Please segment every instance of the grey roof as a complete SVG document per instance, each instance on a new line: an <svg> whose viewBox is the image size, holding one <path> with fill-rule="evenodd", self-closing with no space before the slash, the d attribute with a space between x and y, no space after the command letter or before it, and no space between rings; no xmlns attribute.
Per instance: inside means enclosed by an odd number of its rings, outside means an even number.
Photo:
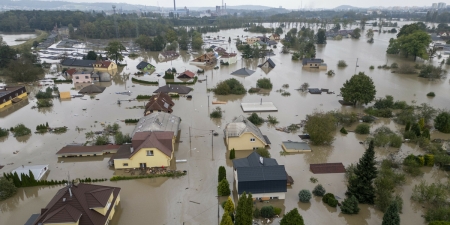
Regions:
<svg viewBox="0 0 450 225"><path fill-rule="evenodd" d="M322 92L320 89L316 88L310 88L308 89L309 93L314 94L321 94Z"/></svg>
<svg viewBox="0 0 450 225"><path fill-rule="evenodd" d="M267 145L264 136L258 127L256 126L252 123L246 118L242 115L238 117L232 122L227 124L224 130L225 135L231 137L238 137L242 135L244 133L250 132L254 134L257 137L264 143Z"/></svg>
<svg viewBox="0 0 450 225"><path fill-rule="evenodd" d="M282 142L282 143L286 148L287 149L304 150L311 150L310 146L305 142L297 142L285 141L287 142Z"/></svg>
<svg viewBox="0 0 450 225"><path fill-rule="evenodd" d="M171 114L163 112L154 112L142 118L141 117L131 135L132 138L134 136L136 132L153 131L173 131L175 136L178 134L180 124L181 120L180 117L175 116Z"/></svg>
<svg viewBox="0 0 450 225"><path fill-rule="evenodd" d="M275 165L275 166L253 167L243 167L237 168L238 182L256 181L280 180L287 180L287 176L284 165Z"/></svg>
<svg viewBox="0 0 450 225"><path fill-rule="evenodd" d="M268 59L263 63L257 66L260 67L264 66L264 64L268 63L268 65L270 68L274 68L276 66L274 62L269 58L270 59Z"/></svg>
<svg viewBox="0 0 450 225"><path fill-rule="evenodd" d="M267 45L265 42L261 41L257 41L258 44L261 45Z"/></svg>
<svg viewBox="0 0 450 225"><path fill-rule="evenodd" d="M273 40L270 40L266 43L269 45L277 45L278 43L277 42Z"/></svg>
<svg viewBox="0 0 450 225"><path fill-rule="evenodd" d="M143 61L141 61L136 67L136 68L141 70L142 69L143 69L149 65L150 63Z"/></svg>
<svg viewBox="0 0 450 225"><path fill-rule="evenodd" d="M82 60L67 58L68 59L64 59L61 63L61 65L65 66L76 67L93 67L93 64L97 61L95 60Z"/></svg>
<svg viewBox="0 0 450 225"><path fill-rule="evenodd" d="M186 86L178 85L167 85L160 87L155 91L152 93L161 93L159 92L166 93L174 93L183 94L187 94L193 89L191 88Z"/></svg>
<svg viewBox="0 0 450 225"><path fill-rule="evenodd" d="M102 87L94 85L90 85L88 86L87 86L81 89L78 93L102 93L106 88L107 87Z"/></svg>
<svg viewBox="0 0 450 225"><path fill-rule="evenodd" d="M263 158L263 164L261 164L260 159L261 156L257 153L254 150L248 157L239 159L234 159L233 162L233 166L234 168L247 167L254 167L273 166L277 166L278 164L276 160L277 159L267 158Z"/></svg>
<svg viewBox="0 0 450 225"><path fill-rule="evenodd" d="M305 65L309 63L322 63L322 59L310 59L306 58L302 60L303 65Z"/></svg>
<svg viewBox="0 0 450 225"><path fill-rule="evenodd" d="M252 74L256 71L250 70L248 69L244 67L245 68L242 68L231 73L231 75L242 75L247 76Z"/></svg>
<svg viewBox="0 0 450 225"><path fill-rule="evenodd" d="M32 214L25 224L23 225L33 225L33 224L40 215L41 214Z"/></svg>

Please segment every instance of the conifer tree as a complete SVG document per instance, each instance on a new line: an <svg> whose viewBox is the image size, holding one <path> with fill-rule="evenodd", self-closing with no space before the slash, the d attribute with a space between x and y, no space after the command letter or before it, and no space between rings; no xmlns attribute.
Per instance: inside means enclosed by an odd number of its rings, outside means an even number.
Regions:
<svg viewBox="0 0 450 225"><path fill-rule="evenodd" d="M394 201L388 208L386 212L383 217L382 225L400 225L400 218L397 205Z"/></svg>
<svg viewBox="0 0 450 225"><path fill-rule="evenodd" d="M355 196L359 203L366 204L374 204L375 192L373 185L373 179L375 179L377 175L377 170L375 166L375 158L374 145L373 141L371 141L368 148L364 154L360 159L354 171L354 176L351 178L349 178L348 185L348 189L346 193L347 197Z"/></svg>
<svg viewBox="0 0 450 225"><path fill-rule="evenodd" d="M233 225L232 219L230 215L227 211L225 211L222 217L222 219L220 223L220 225Z"/></svg>
<svg viewBox="0 0 450 225"><path fill-rule="evenodd" d="M282 220L280 221L280 225L304 225L304 222L302 217L299 213L297 208L295 208L293 209L283 216Z"/></svg>
<svg viewBox="0 0 450 225"><path fill-rule="evenodd" d="M218 187L217 186L218 195L221 196L226 196L230 195L231 191L230 192L229 184L226 178L224 178L224 180L223 178L221 182L220 180Z"/></svg>
<svg viewBox="0 0 450 225"><path fill-rule="evenodd" d="M245 224L252 224L253 218L252 213L253 215L253 198L251 193L250 192L247 196L245 208Z"/></svg>
<svg viewBox="0 0 450 225"><path fill-rule="evenodd" d="M221 182L225 177L226 179L226 171L224 166L220 166L219 169L218 174L219 172L218 178L218 182Z"/></svg>
<svg viewBox="0 0 450 225"><path fill-rule="evenodd" d="M14 172L13 177L13 182L16 187L21 187L21 182L17 173L18 172Z"/></svg>
<svg viewBox="0 0 450 225"><path fill-rule="evenodd" d="M230 196L229 196L224 206L224 209L226 212L233 213L235 208L234 204Z"/></svg>
<svg viewBox="0 0 450 225"><path fill-rule="evenodd" d="M355 196L351 196L351 197L345 199L342 203L341 209L342 213L347 214L358 214L359 210L360 210L358 206L358 201Z"/></svg>
<svg viewBox="0 0 450 225"><path fill-rule="evenodd" d="M246 215L246 209L247 196L245 192L243 192L239 199L238 204L236 208L235 225L248 225L246 217L250 216L251 218L251 213L250 215Z"/></svg>
<svg viewBox="0 0 450 225"><path fill-rule="evenodd" d="M30 186L34 186L36 184L36 180L34 176L34 175L30 169L29 172L29 178Z"/></svg>

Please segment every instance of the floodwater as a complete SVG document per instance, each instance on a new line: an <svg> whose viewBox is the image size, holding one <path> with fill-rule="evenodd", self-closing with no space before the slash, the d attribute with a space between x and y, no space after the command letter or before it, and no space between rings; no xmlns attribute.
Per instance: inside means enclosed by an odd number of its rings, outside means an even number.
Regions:
<svg viewBox="0 0 450 225"><path fill-rule="evenodd" d="M36 37L36 34L32 33L18 33L20 34L12 33L0 33L0 35L3 39L4 43L5 41L7 45L12 46L18 45L24 43L26 40L31 39Z"/></svg>
<svg viewBox="0 0 450 225"><path fill-rule="evenodd" d="M380 69L368 70L371 65L377 66L387 63L414 63L409 59L385 54L389 39L396 34L375 34L375 44L368 44L364 36L360 40L346 39L339 41L328 41L327 45L317 47L317 58L323 58L328 67L336 72L335 76L329 77L322 71L302 69L301 62L292 61L290 54L280 54L281 44L273 51L277 54L271 58L277 66L270 71L264 71L256 67L265 60L241 60L229 66L221 66L217 71L207 67L204 74L199 75L199 80L208 79L193 85L192 100L184 98L174 99L173 114L182 117L180 138L175 154L176 159L187 159L187 163L174 164L174 169L188 171L186 176L174 179L162 178L111 182L107 181L101 184L122 187L122 201L111 224L156 224L215 224L222 212L218 204L227 198L216 198L217 168L222 165L227 167L227 178L233 188L232 164L228 157L223 138L223 127L235 117L244 114L239 103L270 101L276 105L278 112L260 113L261 117L274 116L281 122L276 126L286 126L292 123L298 123L315 110L333 110L362 112L363 108L344 107L339 104L337 95L342 84L355 73L355 65L358 60L357 72L362 71L372 77L377 89L377 97L392 95L397 99L418 104L427 103L437 108L449 109L449 80L431 81L412 75L401 75ZM118 106L116 101L131 99L140 94L151 94L158 87L131 82L137 64L144 59L155 65L158 73L174 66L179 72L187 69L195 72L199 67L187 63L194 57L182 51L180 58L166 62L158 62L157 53L151 52L133 60L126 57L127 66L119 70L110 83L104 84L107 90L91 99L83 100L79 98L62 101L55 99L53 107L39 110L30 108L36 104L35 94L40 88L31 85L28 90L33 93L27 102L20 103L0 112L0 127L12 127L21 122L33 130L39 124L48 122L51 127L66 126L70 128L66 134L33 134L27 137L16 138L12 136L0 139L0 164L5 166L0 172L9 172L21 165L34 164L49 164L50 171L47 179L66 179L69 172L71 178L110 178L116 173L106 165L110 156L70 159L58 159L54 154L62 147L71 142L85 143L85 132L102 130L100 123L111 124L115 122L120 124L122 132L129 133L135 127L119 121L129 118L140 118L144 110L127 108L146 104L141 101L124 101ZM326 224L373 225L381 223L383 214L372 206L361 205L360 214L351 216L342 214L339 208L331 208L321 202L321 198L313 198L309 204L298 203L298 192L303 189L312 190L315 185L309 181L313 176L330 192L343 199L346 188L345 174L312 174L309 170L309 163L342 162L345 166L357 162L364 152L365 146L358 143L368 136L351 133L343 135L336 131L336 139L332 146L313 146L312 153L281 155L281 142L286 140L299 141L298 133L289 134L276 131L275 127L264 124L259 128L272 142L270 153L281 164L286 166L286 171L294 180L294 185L288 189L285 200L280 200L269 203L288 211L297 207L307 224ZM60 186L22 188L17 195L0 203L0 224L23 224L31 213L38 213L48 202ZM398 189L404 201L402 224L424 224L422 207L410 201L413 186L424 179L428 182L446 179L447 173L433 168L425 168L423 177L408 179L406 184ZM240 96L216 96L205 91L220 81L233 77L237 79L248 89L255 86L258 78L269 77L273 84L273 90L263 95L251 94ZM403 156L411 153L418 154L423 153L415 144L404 144L400 149L388 148L376 148L376 158L380 160L392 154ZM296 91L303 82L308 82L311 88L328 88L337 94L313 95ZM206 35L232 37L247 35L256 36L261 34L243 32L240 28ZM224 112L222 119L210 119L209 114L216 106L209 103L214 100L229 102L220 106ZM229 74L243 66L256 71L252 76L238 77ZM398 131L402 127L389 120L380 119L372 127L372 131L383 124ZM291 96L285 97L276 91L288 83ZM73 84L58 84L59 90L75 92ZM221 46L232 52L236 51L234 41L230 44L224 42ZM346 60L348 67L341 69L336 66L338 60ZM431 136L449 139L450 136L434 131ZM137 78L148 80L158 80L155 74ZM116 95L119 91L132 91L132 96ZM246 157L251 151L237 152L237 157ZM436 93L436 98L425 97L430 90ZM211 130L218 132L219 136L211 137Z"/></svg>

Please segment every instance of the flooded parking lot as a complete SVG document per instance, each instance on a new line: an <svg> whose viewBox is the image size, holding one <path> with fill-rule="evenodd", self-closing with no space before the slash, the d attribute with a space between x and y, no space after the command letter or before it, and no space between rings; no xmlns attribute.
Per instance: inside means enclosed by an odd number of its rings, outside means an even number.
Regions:
<svg viewBox="0 0 450 225"><path fill-rule="evenodd" d="M377 90L377 98L392 94L395 99L417 104L427 103L436 108L450 109L449 80L428 81L415 75L394 74L389 70L379 69L369 70L370 65L414 63L411 59L385 54L389 41L395 34L384 33L374 35L375 43L369 44L363 36L360 40L346 39L339 41L328 41L327 45L317 47L317 58L322 58L337 75L327 76L324 71L302 69L301 61L291 61L291 54L280 54L281 44L273 51L277 54L271 57L277 67L267 72L257 67L264 59L240 60L235 64L221 67L217 70L206 68L205 73L198 75L200 80L208 79L193 85L192 101L182 97L174 100L173 114L182 118L180 138L175 149L175 159L186 159L187 163L177 163L174 169L188 171L187 175L179 178L160 178L100 183L122 188L122 200L111 224L174 224L216 224L218 204L226 198L217 199L217 168L222 165L227 167L227 178L233 186L232 164L228 157L222 131L225 125L243 113L240 104L261 101L273 102L279 112L259 113L264 119L270 114L280 121L278 127L298 123L315 110L327 111L331 110L363 112L363 107L344 107L339 104L339 90L343 83L355 73L361 71L372 77ZM128 100L140 95L151 95L158 87L131 82L131 78L153 81L160 79L155 74L139 77L132 75L137 71L136 66L140 61L145 60L156 66L156 71L164 71L174 66L178 71L190 70L195 72L199 67L188 64L194 56L184 52L175 60L159 63L158 53L148 52L135 59L126 58L127 66L119 70L110 83L104 84L107 90L91 99L53 100L54 106L47 109L31 109L37 103L32 93L27 104L23 103L17 107L0 112L0 127L10 128L21 122L33 130L39 124L47 122L53 127L66 126L70 129L64 134L39 134L18 138L11 136L0 139L0 164L5 166L0 172L8 172L22 165L33 164L48 164L50 169L47 179L63 180L67 178L67 172L74 178L111 178L116 172L108 166L109 155L89 158L58 159L55 154L62 147L73 142L86 143L85 132L102 130L100 123L110 124L118 122L123 133L129 133L135 128L120 121L129 118L139 118L144 114L142 109L128 109L134 106L141 106L146 103L142 101L124 101L119 106L116 100ZM369 224L381 224L383 214L372 206L360 204L361 212L357 215L344 215L337 209L322 203L321 198L313 198L309 204L298 202L298 192L303 189L312 190L315 185L309 181L314 176L326 189L342 199L347 188L344 174L312 174L309 170L309 163L342 162L345 166L358 161L366 147L358 143L368 136L351 133L343 135L336 131L336 139L332 146L312 146L312 153L280 155L282 141L299 141L298 133L290 134L276 131L274 126L264 124L259 128L271 141L270 153L281 165L285 165L287 173L293 177L295 183L286 194L286 199L270 203L288 211L297 206L306 224L347 224L352 225ZM13 197L0 203L0 224L23 224L30 214L39 212L48 202L60 186L23 188ZM447 179L447 173L434 168L425 168L423 177L408 178L406 184L400 187L404 204L401 216L402 224L424 224L422 208L410 200L413 187L423 179L429 182ZM236 78L248 89L256 86L256 81L263 77L271 78L273 90L264 94L248 94L240 96L217 96L206 91L220 81L229 78ZM376 158L381 159L392 153L402 155L423 153L416 144L403 144L400 149L388 148L376 148ZM327 88L337 94L313 95L297 91L304 82L308 82L311 88ZM235 37L244 35L257 36L261 34L243 32L241 28L205 34L211 36ZM224 112L222 119L209 119L209 113L217 106L210 103L215 100L228 102L220 106ZM389 120L381 119L371 126L372 131L383 124L396 131L402 127ZM234 71L243 67L257 71L250 76L244 77L229 75ZM58 84L59 90L75 92L73 84ZM290 84L286 90L292 94L286 98L277 91L285 84ZM234 40L231 44L224 42L221 46L232 52L236 51ZM345 60L349 66L342 68L336 67L338 60ZM430 136L449 139L450 136L434 132ZM123 91L133 91L131 96L114 94ZM237 158L246 156L252 152L237 152ZM27 90L35 94L40 87L32 86ZM425 94L434 91L437 97L429 98ZM218 132L219 136L211 137L211 130ZM79 132L76 128L85 129ZM357 60L359 67L355 67Z"/></svg>

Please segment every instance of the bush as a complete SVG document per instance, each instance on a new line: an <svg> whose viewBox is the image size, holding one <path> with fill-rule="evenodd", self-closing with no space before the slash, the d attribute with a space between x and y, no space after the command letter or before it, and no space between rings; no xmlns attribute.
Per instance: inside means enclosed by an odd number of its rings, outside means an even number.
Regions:
<svg viewBox="0 0 450 225"><path fill-rule="evenodd" d="M417 73L415 68L412 65L408 64L403 64L399 66L398 70L396 70L396 73L403 74L413 74Z"/></svg>
<svg viewBox="0 0 450 225"><path fill-rule="evenodd" d="M369 134L370 132L370 125L363 123L361 124L360 124L356 127L355 132L355 133L360 134Z"/></svg>
<svg viewBox="0 0 450 225"><path fill-rule="evenodd" d="M310 191L305 189L304 189L300 191L298 195L299 197L300 202L306 203L309 202L312 196Z"/></svg>
<svg viewBox="0 0 450 225"><path fill-rule="evenodd" d="M277 207L274 207L274 214L276 215L280 215L282 211L282 209Z"/></svg>
<svg viewBox="0 0 450 225"><path fill-rule="evenodd" d="M434 166L434 155L428 154L427 153L424 157L424 165L427 166L432 166L430 167Z"/></svg>
<svg viewBox="0 0 450 225"><path fill-rule="evenodd" d="M271 218L275 215L273 206L263 206L260 211L261 212L261 216L264 218Z"/></svg>
<svg viewBox="0 0 450 225"><path fill-rule="evenodd" d="M341 133L344 134L348 134L348 133L344 127L343 126L340 130Z"/></svg>
<svg viewBox="0 0 450 225"><path fill-rule="evenodd" d="M12 181L13 180L9 180L5 177L1 177L0 180L0 201L2 201L12 196L17 192L17 188Z"/></svg>
<svg viewBox="0 0 450 225"><path fill-rule="evenodd" d="M401 136L397 135L391 130L387 127L383 126L375 130L373 137L374 145L377 147L385 147L388 145L391 147L400 148L402 144L403 141Z"/></svg>
<svg viewBox="0 0 450 225"><path fill-rule="evenodd" d="M0 128L0 137L8 136L9 134L9 130L7 129Z"/></svg>
<svg viewBox="0 0 450 225"><path fill-rule="evenodd" d="M53 104L51 99L38 99L37 104L37 108L49 107L53 106Z"/></svg>
<svg viewBox="0 0 450 225"><path fill-rule="evenodd" d="M94 145L106 145L110 143L109 137L106 135L100 135L96 137Z"/></svg>
<svg viewBox="0 0 450 225"><path fill-rule="evenodd" d="M372 65L368 68L372 70L374 69L374 66Z"/></svg>
<svg viewBox="0 0 450 225"><path fill-rule="evenodd" d="M413 140L417 137L414 131L408 130L407 132L406 130L403 134L403 138L406 139Z"/></svg>
<svg viewBox="0 0 450 225"><path fill-rule="evenodd" d="M450 225L450 222L444 221L433 221L428 224L429 225Z"/></svg>
<svg viewBox="0 0 450 225"><path fill-rule="evenodd" d="M410 155L406 157L403 162L403 170L413 176L417 176L422 174L422 172L420 169L421 165L420 161L417 157L413 155Z"/></svg>
<svg viewBox="0 0 450 225"><path fill-rule="evenodd" d="M139 121L139 119L125 119L124 122L127 123L138 123Z"/></svg>
<svg viewBox="0 0 450 225"><path fill-rule="evenodd" d="M347 67L347 65L345 61L343 60L339 60L337 66L340 67Z"/></svg>
<svg viewBox="0 0 450 225"><path fill-rule="evenodd" d="M279 123L279 122L276 117L269 115L268 114L268 119L267 117L269 124L274 125Z"/></svg>
<svg viewBox="0 0 450 225"><path fill-rule="evenodd" d="M135 98L138 99L143 99L147 100L151 98L153 96L149 95L139 95Z"/></svg>
<svg viewBox="0 0 450 225"><path fill-rule="evenodd" d="M269 78L262 78L257 80L257 87L259 88L268 89L272 89L272 85L273 86Z"/></svg>
<svg viewBox="0 0 450 225"><path fill-rule="evenodd" d="M342 213L347 214L358 214L359 210L360 210L358 206L358 201L355 196L352 195L352 196L344 200L342 203L341 209Z"/></svg>
<svg viewBox="0 0 450 225"><path fill-rule="evenodd" d="M334 134L336 127L336 119L332 112L325 113L321 112L315 112L311 115L307 115L307 121L305 125L304 130L309 134L311 139L311 143L315 145L331 145L334 140Z"/></svg>
<svg viewBox="0 0 450 225"><path fill-rule="evenodd" d="M369 115L366 115L362 117L362 121L366 123L372 123L374 121L374 117L373 117Z"/></svg>
<svg viewBox="0 0 450 225"><path fill-rule="evenodd" d="M218 172L218 182L220 182L224 179L226 179L226 170L224 166L220 166Z"/></svg>
<svg viewBox="0 0 450 225"><path fill-rule="evenodd" d="M216 108L210 115L211 118L222 118L222 112L220 107L216 107Z"/></svg>
<svg viewBox="0 0 450 225"><path fill-rule="evenodd" d="M131 143L131 138L129 134L125 134L125 135L121 132L117 132L114 136L114 141L116 145L121 145L127 143Z"/></svg>
<svg viewBox="0 0 450 225"><path fill-rule="evenodd" d="M323 196L322 201L332 207L336 207L338 203L338 202L335 198L335 197L332 193L328 193Z"/></svg>
<svg viewBox="0 0 450 225"><path fill-rule="evenodd" d="M235 159L235 151L234 147L231 151L230 149L230 155L229 159L232 159L230 160Z"/></svg>
<svg viewBox="0 0 450 225"><path fill-rule="evenodd" d="M269 152L266 148L258 148L256 151L258 154L264 158L270 158L271 156Z"/></svg>
<svg viewBox="0 0 450 225"><path fill-rule="evenodd" d="M243 85L239 81L234 78L230 78L232 79L229 79L219 82L213 90L215 94L220 95L228 95L230 94L241 95L246 93L246 90Z"/></svg>
<svg viewBox="0 0 450 225"><path fill-rule="evenodd" d="M450 133L450 113L448 112L441 112L434 120L434 125L436 129L443 133Z"/></svg>
<svg viewBox="0 0 450 225"><path fill-rule="evenodd" d="M320 184L319 184L316 186L315 187L312 192L315 196L319 196L321 197L325 195L326 191L324 187Z"/></svg>
<svg viewBox="0 0 450 225"><path fill-rule="evenodd" d="M264 121L264 119L260 117L255 113L252 113L250 117L246 118L255 125L257 125L257 126L262 124Z"/></svg>
<svg viewBox="0 0 450 225"><path fill-rule="evenodd" d="M391 66L392 69L397 69L398 68L398 64L396 63L392 63Z"/></svg>
<svg viewBox="0 0 450 225"><path fill-rule="evenodd" d="M31 130L28 128L23 124L19 124L14 127L12 133L13 131L14 136L17 137L23 136L31 134Z"/></svg>
<svg viewBox="0 0 450 225"><path fill-rule="evenodd" d="M217 191L219 196L229 196L231 192L229 186L229 184L226 178L225 178L220 181L218 186L217 187Z"/></svg>
<svg viewBox="0 0 450 225"><path fill-rule="evenodd" d="M260 210L258 209L260 208L255 207L255 210L253 212L253 217L256 218L260 218L261 214Z"/></svg>
<svg viewBox="0 0 450 225"><path fill-rule="evenodd" d="M430 92L426 95L429 97L435 97L435 93L434 92Z"/></svg>

